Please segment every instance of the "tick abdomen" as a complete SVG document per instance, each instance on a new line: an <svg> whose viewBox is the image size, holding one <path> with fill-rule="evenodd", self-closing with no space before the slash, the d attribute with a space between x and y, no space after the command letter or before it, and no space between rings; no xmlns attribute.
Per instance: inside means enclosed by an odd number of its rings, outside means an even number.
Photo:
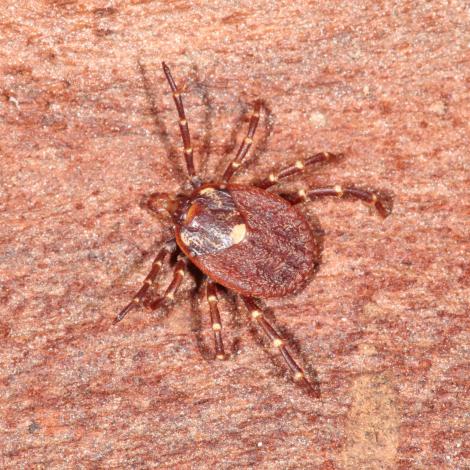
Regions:
<svg viewBox="0 0 470 470"><path fill-rule="evenodd" d="M182 250L198 268L216 282L241 294L259 297L280 297L302 288L309 278L318 255L318 246L306 221L301 213L287 201L278 196L256 187L240 185L215 185L204 187L195 192L185 203L180 213L176 229L176 240Z"/></svg>

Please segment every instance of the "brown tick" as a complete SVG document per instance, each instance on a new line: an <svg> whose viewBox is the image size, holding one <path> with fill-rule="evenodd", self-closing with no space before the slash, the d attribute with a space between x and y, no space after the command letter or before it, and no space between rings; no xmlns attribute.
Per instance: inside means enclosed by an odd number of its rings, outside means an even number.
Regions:
<svg viewBox="0 0 470 470"><path fill-rule="evenodd" d="M236 155L228 165L221 179L213 182L204 183L196 176L189 130L181 95L168 67L163 63L163 70L171 89L178 114L184 154L191 190L174 195L158 192L152 194L146 203L147 209L171 219L172 235L157 255L143 284L130 303L115 317L115 323L119 322L134 308L142 305L151 310L155 310L174 298L181 284L189 262L202 272L206 280L206 295L210 310L216 358L225 359L221 320L218 307L217 284L240 295L253 322L257 324L275 348L280 352L296 383L314 390L304 372L289 352L285 341L267 319L257 299L284 297L302 289L311 276L319 257L319 246L308 223L299 208L299 203L326 196L359 199L373 206L384 219L391 211L390 200L373 192L350 186L345 187L338 185L298 190L295 194L280 196L267 191L288 177L300 174L306 169L341 157L327 152L317 153L307 158L298 160L292 165L273 173L256 185L230 184L231 178L241 165L251 146L260 115L260 101L255 102L247 134ZM152 298L149 289L155 282L165 260L172 254L177 257L172 280L161 297Z"/></svg>

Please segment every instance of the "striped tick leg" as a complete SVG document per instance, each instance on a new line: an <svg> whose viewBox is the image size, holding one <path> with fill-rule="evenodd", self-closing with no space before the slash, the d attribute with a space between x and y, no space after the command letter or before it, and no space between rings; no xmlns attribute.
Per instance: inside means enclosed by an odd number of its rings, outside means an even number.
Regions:
<svg viewBox="0 0 470 470"><path fill-rule="evenodd" d="M391 201L385 197L381 196L375 192L361 189L352 186L344 187L338 185L316 188L308 190L301 189L294 195L282 195L294 204L298 204L307 201L322 197L331 196L335 196L339 198L348 198L361 200L374 207L382 218L386 218L391 212Z"/></svg>
<svg viewBox="0 0 470 470"><path fill-rule="evenodd" d="M113 321L114 324L120 321L134 308L142 304L144 298L147 294L150 287L155 281L161 269L164 260L170 251L175 251L175 245L173 241L162 248L154 260L150 271L143 282L142 286L127 306L123 308Z"/></svg>
<svg viewBox="0 0 470 470"><path fill-rule="evenodd" d="M172 91L179 118L179 125L184 147L184 155L189 176L192 179L195 175L195 171L193 157L193 150L191 146L191 141L187 118L186 118L180 91L178 89L168 66L163 61L162 64L163 70Z"/></svg>
<svg viewBox="0 0 470 470"><path fill-rule="evenodd" d="M303 173L306 167L318 165L326 162L330 162L340 160L343 156L343 154L335 154L327 152L321 152L323 153L318 153L304 159L297 160L294 164L282 169L276 173L272 173L264 180L256 184L256 186L266 189L276 184L281 180L293 175Z"/></svg>
<svg viewBox="0 0 470 470"><path fill-rule="evenodd" d="M250 119L248 132L239 149L235 157L226 169L223 176L223 181L228 182L236 171L241 165L243 160L248 152L253 142L253 138L259 121L261 104L259 101L255 101L254 110L252 115Z"/></svg>
<svg viewBox="0 0 470 470"><path fill-rule="evenodd" d="M306 377L304 372L291 355L287 349L285 344L285 340L278 334L274 328L264 316L262 312L251 297L242 297L251 317L252 321L257 323L257 324L268 338L274 347L278 349L293 376L293 381L309 390L314 396L319 397L319 390L311 384Z"/></svg>
<svg viewBox="0 0 470 470"><path fill-rule="evenodd" d="M218 300L217 296L216 285L212 281L208 281L206 291L208 303L209 303L211 319L212 328L214 336L215 351L215 355L216 359L222 360L226 359L222 337L221 333L222 325L219 311L218 306Z"/></svg>
<svg viewBox="0 0 470 470"><path fill-rule="evenodd" d="M162 296L161 296L154 300L144 300L143 304L147 308L151 310L155 310L163 305L167 302L173 300L178 290L182 283L184 276L186 272L186 262L184 258L180 258L177 262L174 268L172 280Z"/></svg>

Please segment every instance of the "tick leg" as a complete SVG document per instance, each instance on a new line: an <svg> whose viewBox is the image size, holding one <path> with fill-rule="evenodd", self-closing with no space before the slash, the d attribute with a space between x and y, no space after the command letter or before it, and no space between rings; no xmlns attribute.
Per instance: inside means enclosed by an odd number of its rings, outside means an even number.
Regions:
<svg viewBox="0 0 470 470"><path fill-rule="evenodd" d="M308 190L300 189L296 194L290 195L283 195L284 198L290 201L294 204L298 204L303 202L312 200L318 198L329 196L334 196L340 198L345 198L362 200L370 205L374 206L381 217L385 218L391 213L392 207L392 203L390 199L375 192L357 188L352 186L346 187L339 185L325 187L315 188Z"/></svg>
<svg viewBox="0 0 470 470"><path fill-rule="evenodd" d="M150 287L155 281L160 271L164 261L168 253L177 249L173 241L162 248L157 255L152 264L152 268L144 280L142 286L127 306L123 308L113 321L114 324L120 321L134 308L141 304Z"/></svg>
<svg viewBox="0 0 470 470"><path fill-rule="evenodd" d="M179 91L173 78L170 69L163 61L162 64L163 70L173 94L173 98L176 106L179 118L179 125L184 147L184 155L188 173L191 179L195 176L195 171L193 157L193 150L191 146L191 141L187 118L186 119L183 103L181 96L181 91Z"/></svg>
<svg viewBox="0 0 470 470"><path fill-rule="evenodd" d="M208 281L206 291L208 303L209 303L211 319L212 328L214 335L214 340L215 348L216 356L215 354L216 359L222 360L226 359L221 332L222 330L222 325L219 311L218 306L218 302L216 286L212 281Z"/></svg>
<svg viewBox="0 0 470 470"><path fill-rule="evenodd" d="M252 144L254 135L259 121L261 103L257 101L254 106L254 111L250 119L248 132L241 145L235 157L226 169L223 176L223 181L228 182L231 178L237 169L241 166L242 162L250 148Z"/></svg>
<svg viewBox="0 0 470 470"><path fill-rule="evenodd" d="M147 308L151 310L155 310L160 307L169 300L173 300L175 295L179 288L183 280L184 276L186 272L186 263L185 259L179 259L174 267L173 276L172 280L162 296L154 300L145 300L143 304Z"/></svg>
<svg viewBox="0 0 470 470"><path fill-rule="evenodd" d="M252 321L257 323L258 325L271 342L274 347L278 349L289 369L293 377L293 380L300 385L305 387L313 394L319 398L319 391L317 387L314 387L306 377L304 372L291 355L287 349L285 344L285 340L278 334L274 328L264 316L262 312L251 297L242 297L251 317Z"/></svg>
<svg viewBox="0 0 470 470"><path fill-rule="evenodd" d="M323 153L318 153L304 159L299 159L292 165L284 168L277 172L278 173L273 172L264 180L256 184L256 186L266 189L276 184L281 180L290 176L303 173L306 167L342 159L343 154L335 154L327 152L321 152Z"/></svg>

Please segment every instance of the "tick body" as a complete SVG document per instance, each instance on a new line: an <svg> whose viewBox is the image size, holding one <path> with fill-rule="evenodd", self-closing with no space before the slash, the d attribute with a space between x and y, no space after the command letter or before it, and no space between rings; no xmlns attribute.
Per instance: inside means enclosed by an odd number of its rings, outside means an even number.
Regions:
<svg viewBox="0 0 470 470"><path fill-rule="evenodd" d="M180 92L167 66L163 64L164 73L171 88L178 115L189 182L193 189L173 195L157 192L148 197L147 207L172 225L173 234L159 251L143 284L132 300L116 317L115 322L122 320L132 309L142 306L151 310L157 310L165 303L174 301L190 263L200 270L204 277L214 339L215 358L226 359L222 334L222 324L218 305L217 286L222 286L241 296L250 320L263 332L273 347L279 351L292 375L294 381L318 397L319 389L311 383L300 366L292 356L285 341L264 315L260 299L288 296L302 289L310 279L319 257L319 246L307 221L301 211L301 204L313 199L329 196L361 200L373 206L383 218L391 212L391 201L373 191L337 184L314 188L302 188L292 194L277 195L272 191L287 178L303 173L307 168L337 160L340 155L323 152L301 159L268 175L256 184L250 185L233 184L229 181L242 164L252 144L260 116L260 103L256 101L246 136L220 179L203 184L196 173L188 124ZM155 292L160 269L171 259L176 255L172 281L160 295Z"/></svg>
<svg viewBox="0 0 470 470"><path fill-rule="evenodd" d="M310 277L318 256L318 248L308 223L297 208L278 196L256 187L231 184L227 185L209 185L197 190L183 205L177 215L176 226L176 242L192 263L213 281L242 295L262 298L281 297L299 290Z"/></svg>

